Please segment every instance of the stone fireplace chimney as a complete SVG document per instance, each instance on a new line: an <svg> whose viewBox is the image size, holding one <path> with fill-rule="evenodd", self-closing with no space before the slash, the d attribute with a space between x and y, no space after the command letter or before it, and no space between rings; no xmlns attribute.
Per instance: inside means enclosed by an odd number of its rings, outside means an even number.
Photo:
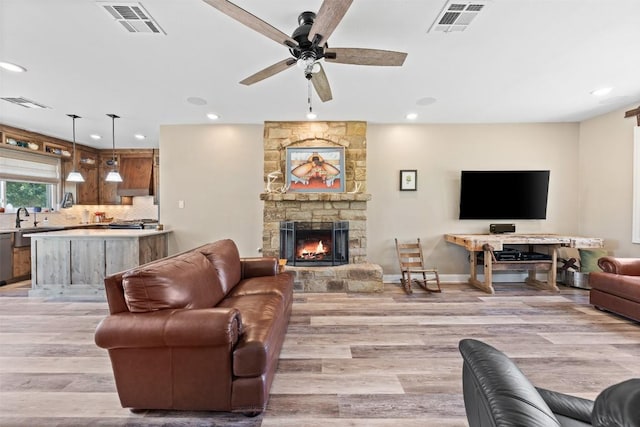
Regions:
<svg viewBox="0 0 640 427"><path fill-rule="evenodd" d="M328 222L341 221L349 221L349 263L366 263L366 246L367 202L371 199L371 195L366 193L366 122L349 122L265 122L264 131L264 178L266 183L270 177L280 177L270 185L272 192L260 193L260 198L264 201L263 222L263 255L279 257L280 251L280 221ZM287 148L311 148L309 147L326 148L344 147L344 166L345 192L279 192L287 183L286 156Z"/></svg>

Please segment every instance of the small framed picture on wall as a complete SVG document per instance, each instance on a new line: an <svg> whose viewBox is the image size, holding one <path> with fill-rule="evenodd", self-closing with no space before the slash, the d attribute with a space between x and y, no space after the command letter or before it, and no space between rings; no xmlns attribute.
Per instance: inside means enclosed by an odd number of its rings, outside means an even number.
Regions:
<svg viewBox="0 0 640 427"><path fill-rule="evenodd" d="M417 170L400 170L400 191L417 191Z"/></svg>

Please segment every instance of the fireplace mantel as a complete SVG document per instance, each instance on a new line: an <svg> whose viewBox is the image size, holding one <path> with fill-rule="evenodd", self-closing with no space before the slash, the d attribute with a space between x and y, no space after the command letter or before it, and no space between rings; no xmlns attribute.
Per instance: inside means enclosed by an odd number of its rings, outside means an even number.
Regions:
<svg viewBox="0 0 640 427"><path fill-rule="evenodd" d="M275 202L288 201L366 201L371 201L371 194L363 193L308 193L301 192L297 193L260 193L260 199L264 201L271 201Z"/></svg>

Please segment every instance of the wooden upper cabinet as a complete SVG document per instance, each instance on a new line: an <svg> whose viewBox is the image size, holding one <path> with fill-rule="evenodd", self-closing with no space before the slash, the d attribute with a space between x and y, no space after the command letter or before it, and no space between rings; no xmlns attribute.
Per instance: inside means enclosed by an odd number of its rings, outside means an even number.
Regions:
<svg viewBox="0 0 640 427"><path fill-rule="evenodd" d="M112 151L105 151L100 153L98 171L99 169L99 194L100 204L108 205L121 203L121 199L117 194L118 183L114 182L107 182L106 178L109 172L111 172L114 168L113 162L114 158ZM115 159L117 165L119 161L119 157L116 152Z"/></svg>
<svg viewBox="0 0 640 427"><path fill-rule="evenodd" d="M100 150L80 144L76 144L75 165L73 163L73 144L68 141L0 124L0 146L12 149L32 152L61 158L62 180L64 191L75 191L75 204L112 204L131 203L131 197L152 195L157 204L159 181L159 151L155 149L120 149L115 151L116 166L123 179L122 183L105 182L107 174L115 168L111 162L113 155L113 150ZM84 183L73 183L65 182L66 177L74 169L81 173L85 181Z"/></svg>

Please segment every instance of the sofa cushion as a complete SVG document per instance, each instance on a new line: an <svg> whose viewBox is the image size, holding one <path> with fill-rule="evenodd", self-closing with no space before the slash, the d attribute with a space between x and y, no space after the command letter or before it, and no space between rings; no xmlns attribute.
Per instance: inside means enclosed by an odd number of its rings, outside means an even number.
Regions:
<svg viewBox="0 0 640 427"><path fill-rule="evenodd" d="M591 288L599 291L617 296L624 299L636 302L640 304L640 276L627 276L600 272L602 273L590 273L589 284Z"/></svg>
<svg viewBox="0 0 640 427"><path fill-rule="evenodd" d="M229 239L224 239L199 247L198 251L205 255L213 265L225 295L241 280L241 263L238 249L234 242Z"/></svg>
<svg viewBox="0 0 640 427"><path fill-rule="evenodd" d="M234 350L233 359L233 374L239 377L255 377L265 374L268 368L269 362L278 357L280 347L279 343L285 336L289 318L284 298L277 294L259 294L224 298L219 307L235 308L241 313L243 325L243 334Z"/></svg>
<svg viewBox="0 0 640 427"><path fill-rule="evenodd" d="M252 277L250 278L241 280L229 293L227 296L230 297L247 295L276 294L288 299L293 295L293 282L289 274L280 274L273 276Z"/></svg>
<svg viewBox="0 0 640 427"><path fill-rule="evenodd" d="M213 266L201 252L189 252L184 254L130 270L123 275L123 285L125 300L130 312L146 312L174 308L208 308L213 307L225 296Z"/></svg>

